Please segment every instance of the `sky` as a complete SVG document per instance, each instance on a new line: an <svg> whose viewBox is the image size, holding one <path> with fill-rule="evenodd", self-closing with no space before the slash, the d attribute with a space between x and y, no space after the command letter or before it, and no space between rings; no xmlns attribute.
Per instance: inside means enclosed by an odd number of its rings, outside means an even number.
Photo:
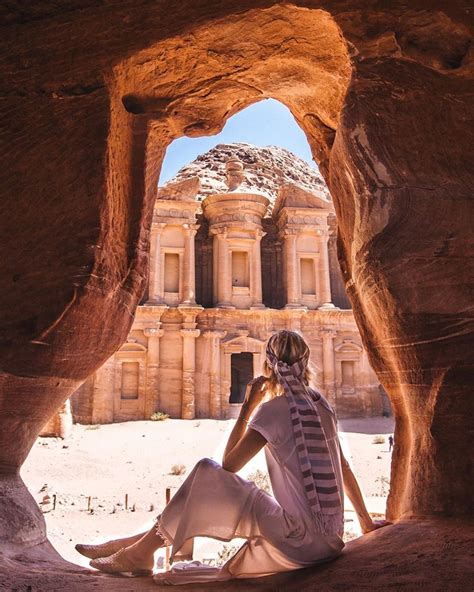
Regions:
<svg viewBox="0 0 474 592"><path fill-rule="evenodd" d="M273 99L268 99L254 104L241 111L229 119L221 132L217 135L197 138L180 138L174 141L167 149L160 177L159 184L162 185L176 174L179 169L193 161L196 157L221 143L245 142L260 146L276 145L287 149L314 166L309 146L302 130L297 124L288 108Z"/></svg>

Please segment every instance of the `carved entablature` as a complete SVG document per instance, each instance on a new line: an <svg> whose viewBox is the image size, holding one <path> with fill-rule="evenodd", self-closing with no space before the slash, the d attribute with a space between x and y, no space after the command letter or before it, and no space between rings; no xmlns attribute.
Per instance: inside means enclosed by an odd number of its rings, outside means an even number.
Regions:
<svg viewBox="0 0 474 592"><path fill-rule="evenodd" d="M261 221L261 217L247 213L232 212L217 215L213 220L213 225L229 225L235 223L245 225L249 224L253 224L260 227Z"/></svg>
<svg viewBox="0 0 474 592"><path fill-rule="evenodd" d="M304 216L291 215L287 215L286 219L289 224L299 224L303 223L307 225L315 226L321 225L321 218L314 216L302 215Z"/></svg>
<svg viewBox="0 0 474 592"><path fill-rule="evenodd" d="M209 195L202 203L203 211L205 216L209 221L211 225L234 227L252 228L260 228L262 219L266 212L270 201L262 195L247 193L232 193Z"/></svg>
<svg viewBox="0 0 474 592"><path fill-rule="evenodd" d="M189 224L196 224L196 214L199 207L199 202L181 201L172 201L157 199L155 203L153 218L153 223L158 224L160 223L178 225Z"/></svg>
<svg viewBox="0 0 474 592"><path fill-rule="evenodd" d="M280 230L287 228L293 228L299 231L305 231L312 232L318 235L325 235L328 231L327 221L328 211L322 210L310 211L307 209L292 207L284 207L280 209L276 222Z"/></svg>

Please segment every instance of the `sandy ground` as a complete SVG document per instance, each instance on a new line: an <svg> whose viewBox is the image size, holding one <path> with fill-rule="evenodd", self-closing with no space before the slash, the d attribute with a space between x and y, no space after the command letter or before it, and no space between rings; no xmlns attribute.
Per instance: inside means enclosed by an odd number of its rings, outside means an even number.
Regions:
<svg viewBox="0 0 474 592"><path fill-rule="evenodd" d="M154 518L165 505L165 491L168 486L173 494L199 459L209 457L220 462L223 450L234 421L199 420L189 421L168 419L162 422L143 421L94 426L75 425L71 436L67 441L51 438L39 438L22 469L22 477L43 510L51 542L64 558L80 565L88 565L88 561L73 549L76 542L102 541L112 537L137 532L151 526ZM345 455L351 462L365 494L369 512L384 514L390 471L390 456L387 437L394 429L392 418L342 419L339 424ZM200 559L214 559L223 545L214 541L202 540L196 547L196 557ZM361 533L350 505L346 503L346 538L352 538ZM239 473L244 477L258 469L265 469L264 457L261 453ZM185 467L182 475L172 475L174 465ZM374 443L377 435L386 440L382 443ZM159 552L157 562L163 561Z"/></svg>

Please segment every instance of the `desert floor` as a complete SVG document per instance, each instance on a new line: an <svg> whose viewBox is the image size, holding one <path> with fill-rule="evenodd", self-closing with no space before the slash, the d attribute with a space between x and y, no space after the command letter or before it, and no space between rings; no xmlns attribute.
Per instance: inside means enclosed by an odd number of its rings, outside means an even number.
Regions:
<svg viewBox="0 0 474 592"><path fill-rule="evenodd" d="M234 420L194 420L190 421L169 419L161 422L144 421L92 426L75 425L71 437L65 441L53 438L39 438L22 469L22 477L44 512L50 540L64 558L80 565L88 565L88 561L73 549L76 542L102 541L120 535L134 533L151 526L154 518L165 505L165 489L170 487L172 496L197 461L204 457L212 458L219 462ZM384 514L389 485L391 455L387 436L393 433L394 423L392 418L341 419L339 424L345 456L350 460L364 492L369 512ZM197 559L215 559L223 544L203 539L196 547ZM346 539L359 535L358 524L350 504L346 501ZM262 452L239 473L244 478L258 469L265 470L264 457ZM158 552L158 565L162 563L163 552ZM182 471L181 475L171 474Z"/></svg>

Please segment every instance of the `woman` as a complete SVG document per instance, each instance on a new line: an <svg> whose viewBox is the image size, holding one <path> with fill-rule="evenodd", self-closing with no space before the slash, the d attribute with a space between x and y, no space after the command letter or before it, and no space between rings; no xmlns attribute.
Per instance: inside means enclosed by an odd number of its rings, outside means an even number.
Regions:
<svg viewBox="0 0 474 592"><path fill-rule="evenodd" d="M192 559L194 537L199 536L228 541L243 537L247 541L222 568L214 568L195 562L176 564L171 571L154 576L158 583L179 584L261 576L304 567L336 558L343 550L343 488L353 504L364 533L383 526L387 522L373 522L368 513L355 477L340 448L334 411L322 395L310 386L309 348L301 336L293 331L278 331L267 342L264 374L249 383L240 413L225 449L222 466L209 459L200 460L149 532L97 545L76 545L78 552L92 559L91 566L108 573L130 572L136 575L151 575L154 563L154 552L160 547L172 545L171 559ZM235 474L264 447L274 498Z"/></svg>

